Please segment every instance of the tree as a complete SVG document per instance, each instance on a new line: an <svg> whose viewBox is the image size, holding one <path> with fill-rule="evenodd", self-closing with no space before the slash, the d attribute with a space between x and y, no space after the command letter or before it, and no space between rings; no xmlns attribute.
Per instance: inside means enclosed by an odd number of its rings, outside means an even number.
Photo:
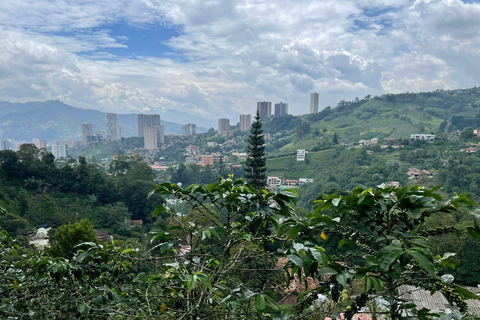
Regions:
<svg viewBox="0 0 480 320"><path fill-rule="evenodd" d="M337 134L335 131L333 138L333 144L336 145L338 144L338 139Z"/></svg>
<svg viewBox="0 0 480 320"><path fill-rule="evenodd" d="M60 226L54 233L54 241L50 250L50 251L53 256L62 257L69 259L73 257L78 250L77 245L86 242L95 242L96 238L95 234L93 230L93 225L86 219L82 219L81 221Z"/></svg>
<svg viewBox="0 0 480 320"><path fill-rule="evenodd" d="M416 186L402 189L380 185L376 190L357 188L348 196L323 195L322 199L317 201L318 206L315 211L309 214L307 222L291 218L285 222L281 229L298 242L286 251L291 262L292 274L303 267L306 276L329 276L329 280L313 294L329 292L333 300L338 301L342 290L357 281L363 282L362 292L344 313L349 320L374 296L379 296L388 301L388 314L392 320L405 319L405 315L423 312L422 319L434 316L423 310L417 311L414 305L404 303L397 290L400 286L408 285L434 292L440 291L449 302L464 314L468 308L465 299L479 299L460 285L453 284L454 277L448 273L446 267L455 267L454 253L445 253L442 257L433 255L427 236L445 233L458 233L466 231L476 237L480 235L478 226L461 230L453 226L431 229L425 228L425 220L433 214L457 212L458 204L465 203L470 205L475 204L463 195L449 201L443 201L440 195L435 192L439 188L427 189ZM329 254L338 247L350 248L342 251L336 250L335 258ZM308 299L297 303L303 305Z"/></svg>
<svg viewBox="0 0 480 320"><path fill-rule="evenodd" d="M447 120L444 120L439 126L439 132L444 132L448 124Z"/></svg>
<svg viewBox="0 0 480 320"><path fill-rule="evenodd" d="M247 150L247 155L248 157L246 161L245 174L248 183L249 183L257 189L261 189L266 187L266 183L267 179L266 174L265 143L259 112L257 110L257 114L254 121L251 126L249 140L248 138L249 144Z"/></svg>

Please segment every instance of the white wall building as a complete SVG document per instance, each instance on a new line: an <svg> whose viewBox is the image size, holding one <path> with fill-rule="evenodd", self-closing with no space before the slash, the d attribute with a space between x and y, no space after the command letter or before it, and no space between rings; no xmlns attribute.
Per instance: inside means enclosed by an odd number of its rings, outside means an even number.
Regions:
<svg viewBox="0 0 480 320"><path fill-rule="evenodd" d="M62 145L56 145L52 146L52 153L56 159L65 158L66 158L66 145L64 144L60 144Z"/></svg>
<svg viewBox="0 0 480 320"><path fill-rule="evenodd" d="M145 127L144 130L144 148L147 150L155 150L157 149L158 141L158 132L157 128Z"/></svg>
<svg viewBox="0 0 480 320"><path fill-rule="evenodd" d="M251 114L241 114L240 117L240 131L245 132L250 130L251 124Z"/></svg>
<svg viewBox="0 0 480 320"><path fill-rule="evenodd" d="M306 151L307 150L297 150L297 161L305 161Z"/></svg>
<svg viewBox="0 0 480 320"><path fill-rule="evenodd" d="M421 140L425 141L432 142L435 140L435 135L429 134L411 134L410 139L410 140L414 141L415 140Z"/></svg>

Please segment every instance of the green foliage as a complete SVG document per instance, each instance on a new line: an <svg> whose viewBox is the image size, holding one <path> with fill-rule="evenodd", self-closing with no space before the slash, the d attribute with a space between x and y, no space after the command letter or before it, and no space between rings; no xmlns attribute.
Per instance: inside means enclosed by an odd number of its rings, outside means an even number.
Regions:
<svg viewBox="0 0 480 320"><path fill-rule="evenodd" d="M261 189L266 187L267 178L265 173L266 173L265 142L263 134L262 126L259 114L257 110L257 114L254 121L251 126L249 140L249 145L247 149L247 155L248 157L246 161L245 172L245 176L248 182L257 189Z"/></svg>
<svg viewBox="0 0 480 320"><path fill-rule="evenodd" d="M81 221L60 226L55 232L54 236L54 240L52 245L49 251L54 256L59 257L63 257L69 259L73 257L78 250L77 245L86 242L96 242L96 237L93 230L93 226L88 220L84 219Z"/></svg>
<svg viewBox="0 0 480 320"><path fill-rule="evenodd" d="M475 205L466 196L460 196L450 201L442 201L442 197L435 192L439 188L427 189L419 187L405 188L388 187L381 185L376 190L357 188L348 196L324 195L317 202L317 209L309 214L307 221L292 219L287 220L280 229L298 242L287 253L291 263L292 273L302 270L306 276L331 276L320 291L329 291L334 300L338 299L340 290L356 281L364 282L362 299L355 301L345 313L349 319L365 305L371 294L382 297L389 302L389 314L392 319L403 319L403 315L408 307L397 294L397 288L402 285L410 285L422 288L432 292L439 291L462 312L466 312L468 308L463 299L477 298L461 287L452 283L453 276L440 273L447 267L455 267L454 253L447 253L442 256L435 256L431 250L431 244L425 235L435 231L422 229L427 218L434 214L456 212L459 204ZM324 248L331 237L337 246L347 246L351 249L335 257L327 253ZM462 232L456 228L448 228L442 232Z"/></svg>

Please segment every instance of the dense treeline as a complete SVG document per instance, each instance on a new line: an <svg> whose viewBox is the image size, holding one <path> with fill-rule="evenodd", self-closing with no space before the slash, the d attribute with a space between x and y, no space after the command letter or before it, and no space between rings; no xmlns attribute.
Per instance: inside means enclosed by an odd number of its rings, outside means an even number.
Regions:
<svg viewBox="0 0 480 320"><path fill-rule="evenodd" d="M148 223L152 221L151 214L155 206L164 201L158 195L148 199L147 196L154 184L155 175L151 168L138 157L117 156L111 163L109 168L103 168L96 164L87 162L84 157L79 157L78 161L71 159L61 162L56 162L52 154L38 149L32 144L23 144L17 152L9 150L0 151L0 205L8 210L11 218L7 225L13 225L5 228L10 231L43 225L51 227L55 227L77 219L86 218L90 219L96 228L109 228L113 232L125 234L125 221L132 219L141 220Z"/></svg>

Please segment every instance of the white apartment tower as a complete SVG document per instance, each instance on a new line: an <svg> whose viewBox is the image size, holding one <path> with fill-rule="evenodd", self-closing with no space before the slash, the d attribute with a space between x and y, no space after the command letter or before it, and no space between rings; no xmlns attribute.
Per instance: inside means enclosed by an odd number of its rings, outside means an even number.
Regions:
<svg viewBox="0 0 480 320"><path fill-rule="evenodd" d="M61 144L59 145L53 145L52 148L52 153L56 159L65 158L66 158L66 146L65 144Z"/></svg>
<svg viewBox="0 0 480 320"><path fill-rule="evenodd" d="M240 130L243 132L249 131L251 126L251 114L241 114L240 117Z"/></svg>
<svg viewBox="0 0 480 320"><path fill-rule="evenodd" d="M158 141L158 130L157 128L145 127L144 130L144 148L147 150L155 150L157 149Z"/></svg>
<svg viewBox="0 0 480 320"><path fill-rule="evenodd" d="M107 116L107 135L110 135L113 141L121 140L123 136L123 127L118 125L118 114L113 113L109 113Z"/></svg>
<svg viewBox="0 0 480 320"><path fill-rule="evenodd" d="M187 123L189 124L182 125L182 136L191 136L196 134L196 125L191 123Z"/></svg>
<svg viewBox="0 0 480 320"><path fill-rule="evenodd" d="M319 94L317 93L311 93L310 98L310 114L317 113L318 113L319 98Z"/></svg>
<svg viewBox="0 0 480 320"><path fill-rule="evenodd" d="M161 122L160 115L156 114L138 114L137 117L138 133L138 137L143 137L144 135L144 129L147 128L154 128L161 125Z"/></svg>

